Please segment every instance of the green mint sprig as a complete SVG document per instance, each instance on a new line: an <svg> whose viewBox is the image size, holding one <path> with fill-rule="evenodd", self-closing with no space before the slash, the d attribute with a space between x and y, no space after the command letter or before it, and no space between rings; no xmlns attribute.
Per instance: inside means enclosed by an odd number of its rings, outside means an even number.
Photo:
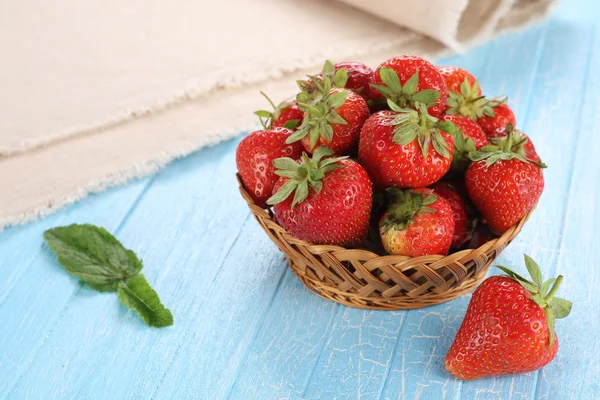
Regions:
<svg viewBox="0 0 600 400"><path fill-rule="evenodd" d="M158 295L140 272L143 267L142 262L133 251L126 249L116 238L103 228L88 224L74 224L68 226L52 228L44 232L44 239L56 255L60 263L68 273L78 277L89 286L96 290L103 292L113 292L118 291L118 297L122 304L136 311L147 324L154 327L164 327L173 325L173 315L160 301Z"/></svg>

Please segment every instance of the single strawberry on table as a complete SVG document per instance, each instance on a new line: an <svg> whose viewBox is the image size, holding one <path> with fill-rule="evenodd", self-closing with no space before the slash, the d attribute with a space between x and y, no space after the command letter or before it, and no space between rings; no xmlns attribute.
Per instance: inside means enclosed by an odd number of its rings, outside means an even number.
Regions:
<svg viewBox="0 0 600 400"><path fill-rule="evenodd" d="M413 188L427 186L436 182L449 170L452 160L452 150L454 146L454 141L450 132L456 127L450 122L440 121L428 114L426 105L420 103L418 111L406 108L402 108L388 100L391 111L381 111L374 114L366 121L361 130L359 148L359 159L361 163L369 173L376 187L381 188L393 187L402 188Z"/></svg>
<svg viewBox="0 0 600 400"><path fill-rule="evenodd" d="M472 151L478 150L484 146L490 144L490 142L480 126L474 121L466 116L458 115L442 115L439 120L452 122L456 127L453 133L454 147L452 161L452 170L457 171L464 172L470 163L469 154Z"/></svg>
<svg viewBox="0 0 600 400"><path fill-rule="evenodd" d="M443 255L447 254L452 242L455 222L450 204L443 198L435 194L432 189L422 188L403 190L389 187L388 192L393 198L392 203L381 218L379 226L380 234L383 245L387 252L394 255L403 255L411 257L436 254Z"/></svg>
<svg viewBox="0 0 600 400"><path fill-rule="evenodd" d="M333 155L333 150L323 146L315 150L311 160L305 153L299 162L289 158L275 159L273 163L277 169L275 173L281 176L273 190L273 196L266 201L272 205L279 224L288 232L297 238L302 239L314 244L327 244L343 246L350 246L362 244L367 236L372 203L372 184L367 173L360 164L346 157L324 158Z"/></svg>
<svg viewBox="0 0 600 400"><path fill-rule="evenodd" d="M514 126L508 123L504 130L497 130L488 136L491 142L499 147L503 147L508 132L514 131L513 142L511 149L512 151L517 153L526 158L536 162L542 162L537 152L533 143L528 135L512 127Z"/></svg>
<svg viewBox="0 0 600 400"><path fill-rule="evenodd" d="M569 314L572 306L570 302L554 296L563 280L562 276L544 281L539 267L532 258L525 255L525 264L533 281L528 280L506 268L500 267L508 276L494 276L485 280L474 292L463 321L454 341L445 359L445 366L448 371L459 379L472 380L486 377L529 372L539 369L552 361L558 351L558 341L554 329L554 319L564 318Z"/></svg>
<svg viewBox="0 0 600 400"><path fill-rule="evenodd" d="M273 127L284 127L293 130L301 123L304 113L298 106L295 100L287 100L282 102L276 106L273 102L264 92L259 92L265 97L272 107L274 111L262 110L255 111L255 113L259 118L262 125L265 129L269 129Z"/></svg>
<svg viewBox="0 0 600 400"><path fill-rule="evenodd" d="M431 186L436 195L446 200L452 209L452 213L455 225L452 240L451 247L458 247L468 239L467 236L469 225L469 217L467 211L467 206L464 200L455 187L453 187L450 183L444 182L439 182Z"/></svg>
<svg viewBox="0 0 600 400"><path fill-rule="evenodd" d="M485 146L478 151L471 153L471 158L473 162L468 168L465 175L465 182L469 196L486 221L490 229L497 234L501 234L518 223L535 204L541 195L544 187L544 180L541 168L547 167L543 164L529 160L512 150L514 132L510 132L505 141L502 148L494 145Z"/></svg>
<svg viewBox="0 0 600 400"><path fill-rule="evenodd" d="M266 206L265 202L271 196L273 188L279 178L274 172L275 169L272 164L273 160L282 157L288 157L295 160L301 156L303 149L302 145L298 143L287 144L285 143L292 131L286 128L278 127L276 128L255 131L243 139L239 144L236 150L236 162L238 171L245 188L256 204L262 207Z"/></svg>
<svg viewBox="0 0 600 400"><path fill-rule="evenodd" d="M445 81L438 69L431 63L423 58L412 56L402 56L389 59L376 68L371 80L371 98L386 98L403 108L417 108L417 103L423 103L427 105L429 114L436 117L442 114L446 108L447 89Z"/></svg>
<svg viewBox="0 0 600 400"><path fill-rule="evenodd" d="M361 128L364 122L368 118L370 113L366 102L361 96L350 90L331 87L332 83L327 75L323 79L323 86L313 93L300 92L297 97L297 104L304 113L303 121L296 131L287 139L286 143L292 143L301 140L304 147L310 153L320 146L326 146L330 148L338 155L344 155L350 153L358 144ZM321 83L316 81L317 86Z"/></svg>

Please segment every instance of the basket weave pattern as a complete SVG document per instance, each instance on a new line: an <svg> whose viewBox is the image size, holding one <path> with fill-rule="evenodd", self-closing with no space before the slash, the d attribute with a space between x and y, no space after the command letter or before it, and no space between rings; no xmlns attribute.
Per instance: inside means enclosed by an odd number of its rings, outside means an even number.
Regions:
<svg viewBox="0 0 600 400"><path fill-rule="evenodd" d="M367 250L357 249L346 249L340 246L324 245L314 245L296 238L288 233L274 221L271 212L256 205L246 191L238 174L239 189L255 218L267 234L285 255L292 270L308 289L322 297L348 306L371 309L390 310L420 308L448 301L473 289L484 277L491 264L500 253L517 235L529 217L533 209L516 225L499 237L489 241L476 249L467 249L446 256L434 255L423 256L414 258L394 255L381 256Z"/></svg>

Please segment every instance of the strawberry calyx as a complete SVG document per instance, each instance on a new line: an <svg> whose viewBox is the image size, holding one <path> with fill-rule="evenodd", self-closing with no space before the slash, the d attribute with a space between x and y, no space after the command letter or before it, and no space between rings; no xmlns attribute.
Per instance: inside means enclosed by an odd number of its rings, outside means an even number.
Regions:
<svg viewBox="0 0 600 400"><path fill-rule="evenodd" d="M430 144L442 156L446 158L451 158L451 150L449 144L443 136L440 131L444 131L451 134L456 130L456 125L449 121L439 121L439 119L430 115L427 109L427 104L418 102L416 104L417 110L401 107L388 98L387 102L391 110L399 113L388 116L387 126L395 126L392 141L397 144L402 146L408 144L417 139L422 152L423 157L426 157Z"/></svg>
<svg viewBox="0 0 600 400"><path fill-rule="evenodd" d="M300 109L306 113L301 124L296 131L286 139L286 145L303 139L306 135L310 135L310 149L315 147L320 137L330 143L333 139L333 129L332 124L341 124L346 125L348 122L335 111L345 104L348 94L347 90L341 90L330 94L332 82L329 77L324 77L323 82L323 88L317 92L310 94L302 92L297 95L296 101Z"/></svg>
<svg viewBox="0 0 600 400"><path fill-rule="evenodd" d="M511 147L511 151L520 155L525 158L527 157L528 153L524 146L529 140L527 136L520 131L514 128L510 123L505 126L505 131L506 136L498 137L490 139L493 144L499 147L503 148L507 140L509 133L513 133Z"/></svg>
<svg viewBox="0 0 600 400"><path fill-rule="evenodd" d="M456 171L460 170L465 171L471 161L468 154L477 150L474 142L472 138L468 137L464 134L462 130L459 126L455 125L457 127L451 132L454 142L454 148L451 168Z"/></svg>
<svg viewBox="0 0 600 400"><path fill-rule="evenodd" d="M292 208L306 199L311 188L318 193L322 191L323 184L322 180L326 174L338 168L342 167L338 162L349 157L348 156L328 158L323 158L333 155L333 150L325 146L321 146L314 151L312 158L305 153L301 156L300 162L287 157L283 157L273 160L273 164L276 169L274 172L278 176L290 178L282 187L265 202L269 205L274 205L282 202L295 192L292 204Z"/></svg>
<svg viewBox="0 0 600 400"><path fill-rule="evenodd" d="M282 111L293 104L293 100L290 99L282 101L277 107L274 103L264 92L260 91L261 95L267 100L273 109L273 111L263 110L258 110L253 113L258 116L261 124L263 128L268 129L272 128L273 122L278 119ZM285 128L293 130L301 122L295 119L287 121L284 125Z"/></svg>
<svg viewBox="0 0 600 400"><path fill-rule="evenodd" d="M419 69L402 85L396 71L393 68L383 67L379 70L379 73L384 85L374 84L369 84L376 89L385 97L402 108L417 108L417 103L424 103L428 108L432 106L436 105L441 96L439 92L433 89L425 89L417 91L419 80Z"/></svg>
<svg viewBox="0 0 600 400"><path fill-rule="evenodd" d="M445 113L451 115L457 114L469 117L475 121L484 115L491 117L496 116L493 107L506 102L506 98L498 99L488 99L484 96L479 95L480 88L477 79L472 86L466 76L460 87L460 93L448 91L448 97L446 101L447 108Z"/></svg>
<svg viewBox="0 0 600 400"><path fill-rule="evenodd" d="M546 316L549 332L549 347L552 347L555 339L554 320L567 317L571 311L572 305L570 301L560 298L554 297L563 280L562 274L556 278L552 278L544 281L542 275L539 265L528 255L524 254L524 258L525 264L532 281L525 278L511 270L503 266L497 265L497 267L520 284L531 294L532 300L542 308Z"/></svg>
<svg viewBox="0 0 600 400"><path fill-rule="evenodd" d="M416 215L424 213L434 213L436 210L428 206L437 201L437 197L432 190L424 193L416 193L410 190L402 190L395 188L389 188L385 190L392 199L392 204L388 209L386 217L381 220L380 227L383 234L392 228L399 230L403 230L413 223Z"/></svg>
<svg viewBox="0 0 600 400"><path fill-rule="evenodd" d="M331 82L331 86L337 88L345 88L348 80L348 73L346 67L339 68L336 72L334 64L329 60L325 61L321 74L317 75L308 75L308 80L298 80L297 84L302 92L307 94L311 97L316 97L320 94L329 92L325 90L325 81L327 78Z"/></svg>
<svg viewBox="0 0 600 400"><path fill-rule="evenodd" d="M473 162L485 160L486 162L486 168L501 160L517 159L524 162L531 163L541 168L548 168L543 162L537 162L528 158L520 152L520 148L525 142L527 138L522 138L520 132L513 130L512 127L508 129L506 137L498 138L502 141L496 141L495 144L485 146L476 151L472 151L469 153L469 157Z"/></svg>

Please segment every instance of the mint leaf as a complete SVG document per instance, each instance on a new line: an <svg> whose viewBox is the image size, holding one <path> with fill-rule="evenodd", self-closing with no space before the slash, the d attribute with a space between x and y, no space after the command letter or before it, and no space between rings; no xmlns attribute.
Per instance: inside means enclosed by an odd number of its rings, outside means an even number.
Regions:
<svg viewBox="0 0 600 400"><path fill-rule="evenodd" d="M118 292L119 299L123 305L136 311L148 325L155 327L164 327L173 325L173 316L169 309L165 308L161 302L156 292L150 285L142 274L138 274L127 281L125 285L119 287Z"/></svg>
<svg viewBox="0 0 600 400"><path fill-rule="evenodd" d="M133 251L124 248L118 240L103 228L87 224L83 225L74 224L69 226L53 228L44 232L44 238L46 242L56 255L60 263L67 272L78 277L94 289L101 291L116 291L122 282L135 275L142 269L143 265Z"/></svg>
<svg viewBox="0 0 600 400"><path fill-rule="evenodd" d="M78 277L92 288L103 292L118 291L118 296L121 303L137 312L148 325L159 327L169 326L173 324L173 317L170 311L163 306L157 294L150 286L143 275L139 274L143 266L142 262L133 251L126 249L116 238L103 228L88 224L78 225L78 224L50 229L44 232L44 238L46 242L56 255L60 263L67 272Z"/></svg>

